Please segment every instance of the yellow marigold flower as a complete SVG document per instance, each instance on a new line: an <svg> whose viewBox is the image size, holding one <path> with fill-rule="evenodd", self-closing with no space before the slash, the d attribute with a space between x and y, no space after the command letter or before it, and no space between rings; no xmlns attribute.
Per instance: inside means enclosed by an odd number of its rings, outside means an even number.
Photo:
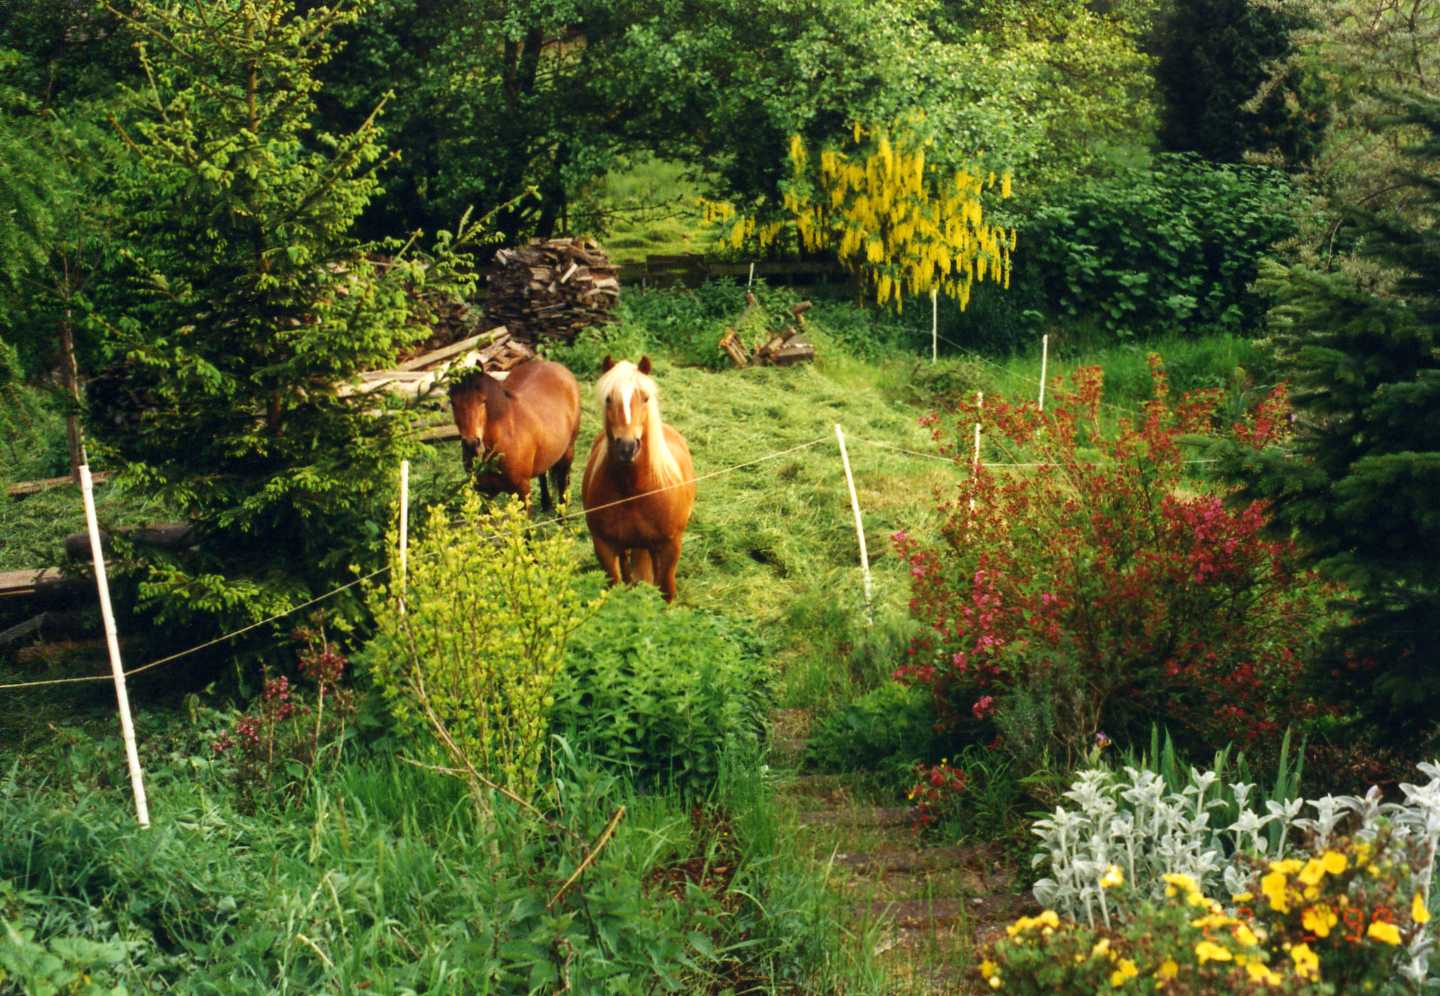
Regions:
<svg viewBox="0 0 1440 996"><path fill-rule="evenodd" d="M1204 964L1207 961L1229 961L1233 959L1233 955L1229 949L1210 941L1206 940L1198 943L1195 947L1195 953L1200 964Z"/></svg>
<svg viewBox="0 0 1440 996"><path fill-rule="evenodd" d="M1236 926L1234 933L1235 938L1243 945L1247 947L1254 947L1259 945L1259 939L1255 932L1246 924L1241 923Z"/></svg>
<svg viewBox="0 0 1440 996"><path fill-rule="evenodd" d="M1300 944L1292 947L1290 953L1297 975L1304 979L1317 979L1319 975L1319 958L1307 944Z"/></svg>
<svg viewBox="0 0 1440 996"><path fill-rule="evenodd" d="M1121 986L1125 981L1138 975L1138 969L1134 961L1122 958L1116 963L1116 967L1110 976L1110 984L1115 987Z"/></svg>
<svg viewBox="0 0 1440 996"><path fill-rule="evenodd" d="M1289 903L1286 889L1287 881L1285 873L1277 869L1261 878L1261 891L1269 901L1271 909L1282 913L1289 912Z"/></svg>
<svg viewBox="0 0 1440 996"><path fill-rule="evenodd" d="M1345 854L1328 849L1320 858L1325 871L1329 874L1337 875L1345 871L1348 866L1348 860Z"/></svg>
<svg viewBox="0 0 1440 996"><path fill-rule="evenodd" d="M998 967L992 960L984 959L979 968L981 975L987 977L996 974Z"/></svg>
<svg viewBox="0 0 1440 996"><path fill-rule="evenodd" d="M1300 871L1304 864L1299 860L1294 858L1270 862L1270 870L1288 875L1293 874Z"/></svg>
<svg viewBox="0 0 1440 996"><path fill-rule="evenodd" d="M1110 943L1108 938L1102 938L1093 946L1090 957L1095 958L1109 954L1109 945Z"/></svg>
<svg viewBox="0 0 1440 996"><path fill-rule="evenodd" d="M1232 901L1239 903L1248 902L1252 901L1254 897L1252 893L1248 891L1241 892L1232 894Z"/></svg>
<svg viewBox="0 0 1440 996"><path fill-rule="evenodd" d="M1412 904L1411 916L1414 923L1423 925L1430 919L1430 915L1420 892L1416 892Z"/></svg>
<svg viewBox="0 0 1440 996"><path fill-rule="evenodd" d="M1111 864L1106 871L1100 880L1100 885L1104 888L1118 887L1124 884L1124 878L1123 873L1118 865Z"/></svg>
<svg viewBox="0 0 1440 996"><path fill-rule="evenodd" d="M1311 857L1298 875L1299 882L1306 886L1315 887L1323 878L1326 873L1325 865L1320 859Z"/></svg>
<svg viewBox="0 0 1440 996"><path fill-rule="evenodd" d="M1239 921L1224 915L1223 913L1212 912L1204 916L1189 921L1191 926L1204 929L1215 929L1233 925Z"/></svg>
<svg viewBox="0 0 1440 996"><path fill-rule="evenodd" d="M1177 894L1178 889L1189 895L1199 892L1199 887L1191 876L1181 873L1167 873L1162 877L1167 884L1166 895L1172 897Z"/></svg>
<svg viewBox="0 0 1440 996"><path fill-rule="evenodd" d="M1172 958L1168 958L1159 965L1156 971L1156 977L1158 980L1165 981L1175 978L1179 970L1178 964Z"/></svg>
<svg viewBox="0 0 1440 996"><path fill-rule="evenodd" d="M1306 908L1302 913L1302 926L1320 938L1328 937L1331 929L1338 921L1338 916L1327 906L1322 904Z"/></svg>
<svg viewBox="0 0 1440 996"><path fill-rule="evenodd" d="M1245 967L1248 974L1252 980L1263 983L1269 986L1278 986L1282 984L1284 978L1263 963L1256 961L1251 961Z"/></svg>
<svg viewBox="0 0 1440 996"><path fill-rule="evenodd" d="M1372 846L1369 842L1362 842L1355 844L1353 848L1354 860L1356 867L1363 867L1368 863L1372 852Z"/></svg>
<svg viewBox="0 0 1440 996"><path fill-rule="evenodd" d="M1401 940L1400 932L1394 924L1381 921L1376 921L1371 923L1367 929L1366 936L1393 946L1400 944Z"/></svg>

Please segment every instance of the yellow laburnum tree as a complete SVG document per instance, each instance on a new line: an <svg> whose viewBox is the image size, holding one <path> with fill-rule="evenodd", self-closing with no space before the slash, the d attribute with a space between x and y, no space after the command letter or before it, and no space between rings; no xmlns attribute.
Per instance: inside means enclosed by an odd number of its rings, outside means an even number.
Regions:
<svg viewBox="0 0 1440 996"><path fill-rule="evenodd" d="M790 179L785 186L784 205L806 250L834 249L842 265L859 276L871 300L900 311L907 296L930 294L955 299L964 310L976 282L987 280L1009 286L1017 231L987 221L982 199L987 190L1007 199L1013 187L1010 174L942 168L926 159L926 142L909 126L865 128L857 123L842 148L826 147L814 156L799 136L792 136L789 149ZM730 224L730 243L736 247L755 237L762 247L775 239L782 227L778 222L761 223L751 217L737 216L727 204L708 204L707 219Z"/></svg>

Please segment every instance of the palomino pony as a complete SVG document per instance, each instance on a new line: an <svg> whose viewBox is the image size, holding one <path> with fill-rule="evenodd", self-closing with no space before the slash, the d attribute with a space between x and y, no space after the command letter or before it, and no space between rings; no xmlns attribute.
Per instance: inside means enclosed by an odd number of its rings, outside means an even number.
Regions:
<svg viewBox="0 0 1440 996"><path fill-rule="evenodd" d="M607 355L597 388L604 424L592 447L582 483L582 500L596 555L613 583L642 581L657 584L666 600L673 601L676 591L676 569L696 493L691 455L683 435L661 421L656 383L649 375L652 369L648 355L636 365L627 361L616 363Z"/></svg>
<svg viewBox="0 0 1440 996"><path fill-rule="evenodd" d="M467 476L471 474L476 456L494 460L494 467L476 475L475 485L483 494L516 493L528 506L533 478L540 477L542 510L554 507L546 483L547 471L558 501L566 496L580 417L579 386L569 370L556 362L533 360L512 369L503 382L480 369L453 384L449 392L452 412L461 435L463 457Z"/></svg>

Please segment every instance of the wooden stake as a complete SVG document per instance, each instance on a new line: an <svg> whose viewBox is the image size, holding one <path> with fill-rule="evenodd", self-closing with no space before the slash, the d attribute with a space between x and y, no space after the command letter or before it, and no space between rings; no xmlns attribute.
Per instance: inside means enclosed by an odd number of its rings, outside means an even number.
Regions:
<svg viewBox="0 0 1440 996"><path fill-rule="evenodd" d="M1042 363L1040 375L1039 396L1039 410L1043 412L1044 406L1047 371L1048 357L1048 334L1042 335Z"/></svg>
<svg viewBox="0 0 1440 996"><path fill-rule="evenodd" d="M141 827L148 829L150 823L147 802L138 754L112 608L93 495L93 484L88 464L81 464L79 470L98 593L107 646L115 685L123 738L138 820Z"/></svg>
<svg viewBox="0 0 1440 996"><path fill-rule="evenodd" d="M409 459L403 459L401 464L400 479L399 555L398 565L399 571L399 584L401 595L401 609L404 609L404 596L407 578L408 552Z"/></svg>
<svg viewBox="0 0 1440 996"><path fill-rule="evenodd" d="M977 420L974 426L974 445L972 463L972 477L977 476L980 465L981 453L981 439L982 427L980 419L980 414L983 409L983 391L978 391L977 396ZM969 507L972 512L975 505L973 494L969 503Z"/></svg>
<svg viewBox="0 0 1440 996"><path fill-rule="evenodd" d="M932 288L930 294L932 306L932 364L938 361L938 289Z"/></svg>
<svg viewBox="0 0 1440 996"><path fill-rule="evenodd" d="M835 429L853 511L861 561L867 622L873 626L872 581L868 557L868 551L863 526L862 517L842 429L837 422Z"/></svg>
<svg viewBox="0 0 1440 996"><path fill-rule="evenodd" d="M751 288L753 283L755 264L752 260L749 265L749 272L747 280L747 289Z"/></svg>

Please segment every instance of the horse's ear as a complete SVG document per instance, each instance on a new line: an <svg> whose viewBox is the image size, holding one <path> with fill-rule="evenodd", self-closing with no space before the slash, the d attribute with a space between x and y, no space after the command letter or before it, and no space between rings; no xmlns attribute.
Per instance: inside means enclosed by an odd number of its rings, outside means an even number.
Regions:
<svg viewBox="0 0 1440 996"><path fill-rule="evenodd" d="M652 370L652 366L651 361L648 355L643 355L638 365L639 372L644 375L649 375Z"/></svg>
<svg viewBox="0 0 1440 996"><path fill-rule="evenodd" d="M613 368L616 363L608 353L604 358L602 364L602 372L607 372Z"/></svg>

